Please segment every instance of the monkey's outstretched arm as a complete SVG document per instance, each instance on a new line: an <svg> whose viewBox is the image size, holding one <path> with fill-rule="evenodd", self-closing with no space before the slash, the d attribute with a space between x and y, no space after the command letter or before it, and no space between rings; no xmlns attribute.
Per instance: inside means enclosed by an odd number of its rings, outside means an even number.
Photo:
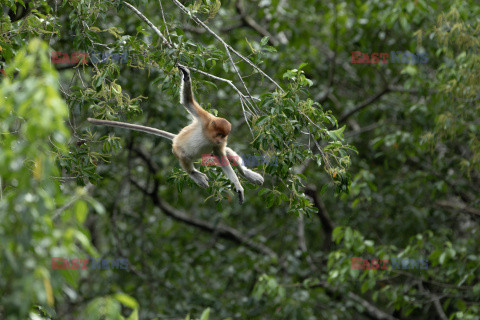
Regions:
<svg viewBox="0 0 480 320"><path fill-rule="evenodd" d="M177 64L178 69L181 71L182 79L180 93L180 102L184 105L188 112L192 114L196 119L207 113L197 102L194 97L189 69L181 64Z"/></svg>
<svg viewBox="0 0 480 320"><path fill-rule="evenodd" d="M166 138L172 140L176 135L168 132L150 127L139 125L121 122L116 121L102 120L98 119L88 118L87 120L92 123L98 125L111 126L124 128L132 130L144 132L152 134Z"/></svg>
<svg viewBox="0 0 480 320"><path fill-rule="evenodd" d="M264 181L264 178L259 174L251 170L244 165L244 162L242 158L234 151L231 148L227 147L225 148L227 155L227 159L232 159L236 161L238 165L237 167L240 173L241 174L250 182L257 185L262 185Z"/></svg>

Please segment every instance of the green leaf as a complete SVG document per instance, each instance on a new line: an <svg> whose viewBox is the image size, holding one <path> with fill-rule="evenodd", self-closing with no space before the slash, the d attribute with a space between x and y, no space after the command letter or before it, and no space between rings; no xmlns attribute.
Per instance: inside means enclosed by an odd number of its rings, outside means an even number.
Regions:
<svg viewBox="0 0 480 320"><path fill-rule="evenodd" d="M345 124L344 126L336 130L333 130L327 131L327 133L333 140L338 141L343 141L343 133L346 127Z"/></svg>
<svg viewBox="0 0 480 320"><path fill-rule="evenodd" d="M263 37L260 43L260 44L262 47L266 45L268 42L269 38L270 37L266 36L264 37Z"/></svg>
<svg viewBox="0 0 480 320"><path fill-rule="evenodd" d="M270 46L267 46L263 47L263 50L269 52L277 52L277 49L274 47Z"/></svg>
<svg viewBox="0 0 480 320"><path fill-rule="evenodd" d="M369 285L367 281L363 283L361 287L361 292L362 294L369 290Z"/></svg>
<svg viewBox="0 0 480 320"><path fill-rule="evenodd" d="M338 244L340 242L344 235L344 232L343 227L335 227L332 233L332 239Z"/></svg>
<svg viewBox="0 0 480 320"><path fill-rule="evenodd" d="M117 293L113 295L114 298L124 305L132 309L137 309L138 307L138 303L135 299L128 295L123 293Z"/></svg>
<svg viewBox="0 0 480 320"><path fill-rule="evenodd" d="M300 70L309 64L305 62L303 62L303 64L302 62L298 68Z"/></svg>
<svg viewBox="0 0 480 320"><path fill-rule="evenodd" d="M208 320L210 312L210 308L208 308L204 310L201 316L200 320Z"/></svg>
<svg viewBox="0 0 480 320"><path fill-rule="evenodd" d="M266 188L264 188L258 192L258 196L260 197L272 191Z"/></svg>
<svg viewBox="0 0 480 320"><path fill-rule="evenodd" d="M74 206L73 210L74 209L75 216L77 220L80 224L83 224L87 216L88 211L88 207L85 201L81 200L79 200L75 202Z"/></svg>

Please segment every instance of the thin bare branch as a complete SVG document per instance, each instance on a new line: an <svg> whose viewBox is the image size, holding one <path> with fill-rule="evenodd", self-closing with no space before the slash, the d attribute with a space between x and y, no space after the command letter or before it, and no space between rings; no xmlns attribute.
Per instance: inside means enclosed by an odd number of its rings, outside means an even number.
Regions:
<svg viewBox="0 0 480 320"><path fill-rule="evenodd" d="M247 125L252 135L253 138L254 136L254 135L247 118L245 108L245 104L247 104L243 101L245 101L242 97L240 100L243 113L245 121L245 122ZM248 108L248 105L247 106Z"/></svg>
<svg viewBox="0 0 480 320"><path fill-rule="evenodd" d="M261 74L271 81L278 89L284 92L283 88L260 68L257 66L247 58L238 52L213 31L209 27L193 14L181 3L177 0L172 0L182 11L193 19L196 23L200 25L204 28L210 33L227 48L237 55L239 57L248 64L255 69Z"/></svg>
<svg viewBox="0 0 480 320"><path fill-rule="evenodd" d="M164 43L170 48L176 47L175 44L168 41L158 28L156 28L150 20L137 9L129 3L124 1L125 5L126 5L133 11L145 22L152 28L157 35L163 39ZM249 105L254 109L255 109L252 103L248 102L245 95L234 85L232 81L219 77L213 75L195 68L189 66L189 69L195 71L212 78L226 83L232 87L236 91L239 96L241 101L243 100L248 107ZM248 92L249 97L252 101L260 99L257 98L253 98ZM257 113L249 108L249 110L253 115ZM245 115L245 110L244 113Z"/></svg>
<svg viewBox="0 0 480 320"><path fill-rule="evenodd" d="M350 299L356 302L362 306L365 310L363 313L374 319L381 320L397 320L399 319L390 315L362 297L352 292L345 293L326 282L320 282L315 284L310 285L307 287L311 289L318 288L322 288L326 291L328 295L332 296L345 295ZM306 285L302 284L300 285L303 287Z"/></svg>
<svg viewBox="0 0 480 320"><path fill-rule="evenodd" d="M258 109L253 98L250 93L238 69L238 68L235 63L226 44L225 45L226 52L238 77L240 80L248 95L248 96L257 109Z"/></svg>
<svg viewBox="0 0 480 320"><path fill-rule="evenodd" d="M216 80L224 82L231 86L238 94L241 97L246 98L246 96L234 85L232 81L227 79L216 76L201 70L193 67L189 67L190 70L194 71L209 77ZM258 101L260 101L260 99L253 97L251 98Z"/></svg>
<svg viewBox="0 0 480 320"><path fill-rule="evenodd" d="M256 242L252 240L247 236L243 234L237 229L221 224L213 224L185 213L171 206L160 198L158 194L158 187L159 189L158 179L156 179L158 167L152 160L149 154L139 148L133 148L134 153L135 152L144 160L156 182L153 187L153 191L148 191L146 187L141 186L138 182L131 178L131 183L151 199L155 206L162 210L165 214L173 219L207 232L214 233L216 236L236 242L247 247L256 252L269 256L273 258L277 258L277 254L268 247L261 243Z"/></svg>
<svg viewBox="0 0 480 320"><path fill-rule="evenodd" d="M442 298L433 294L428 290L424 288L422 281L417 282L421 292L425 294L432 299L433 304L437 313L437 314L441 320L448 320L448 318L443 310L439 300Z"/></svg>
<svg viewBox="0 0 480 320"><path fill-rule="evenodd" d="M441 200L436 202L436 205L446 208L455 210L459 210L472 215L480 217L480 210L469 206L463 202L459 200Z"/></svg>
<svg viewBox="0 0 480 320"><path fill-rule="evenodd" d="M165 31L167 36L170 43L172 43L169 32L165 17L163 8L161 0L157 0L159 1L159 5L161 10L162 19L165 27Z"/></svg>
<svg viewBox="0 0 480 320"><path fill-rule="evenodd" d="M334 227L334 225L329 215L323 202L319 196L317 191L316 186L312 185L305 188L305 194L311 197L313 201L314 205L317 209L317 215L321 222L322 228L324 232L325 236L325 241L323 246L325 251L330 251L332 244L332 234Z"/></svg>
<svg viewBox="0 0 480 320"><path fill-rule="evenodd" d="M318 267L314 263L313 259L308 250L307 244L305 236L304 221L304 216L300 213L298 220L298 226L297 233L299 245L300 250L305 254L305 257L312 271L318 271Z"/></svg>
<svg viewBox="0 0 480 320"><path fill-rule="evenodd" d="M246 14L243 4L241 0L237 0L235 4L236 6L237 12L239 13L242 20L243 24L244 25L252 29L264 37L268 37L269 39L269 43L274 46L278 45L278 40L265 28L256 22L253 18Z"/></svg>
<svg viewBox="0 0 480 320"><path fill-rule="evenodd" d="M348 292L348 297L363 306L366 310L368 314L376 319L381 320L396 320L398 319L386 313L377 307L361 297L352 292Z"/></svg>
<svg viewBox="0 0 480 320"><path fill-rule="evenodd" d="M382 90L371 96L361 103L348 112L347 112L343 115L342 115L338 121L339 124L344 122L350 117L354 114L362 110L379 99L380 98L387 93L391 91L387 85L386 87L382 89Z"/></svg>
<svg viewBox="0 0 480 320"><path fill-rule="evenodd" d="M173 219L199 229L203 231L213 233L218 237L233 241L247 247L256 252L275 258L277 257L275 252L263 244L255 242L236 229L222 224L213 224L195 217L189 215L171 206L159 198L157 190L150 192L143 187L137 182L131 179L131 182L142 192L150 197L154 204L156 206L160 209L168 216Z"/></svg>
<svg viewBox="0 0 480 320"><path fill-rule="evenodd" d="M168 40L154 24L147 18L137 9L132 5L129 3L125 1L122 2L139 16L142 20L148 24L160 38L162 38L164 44L171 48L173 47L173 44L170 42Z"/></svg>

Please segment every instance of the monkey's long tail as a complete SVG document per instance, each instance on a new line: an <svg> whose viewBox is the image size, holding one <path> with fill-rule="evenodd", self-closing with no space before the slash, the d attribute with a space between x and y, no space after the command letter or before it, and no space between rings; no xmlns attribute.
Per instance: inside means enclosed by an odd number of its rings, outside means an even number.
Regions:
<svg viewBox="0 0 480 320"><path fill-rule="evenodd" d="M103 120L91 118L86 119L92 123L98 125L111 126L124 128L132 130L144 132L163 137L172 140L176 135L168 132L150 127L139 125L121 122L115 121Z"/></svg>

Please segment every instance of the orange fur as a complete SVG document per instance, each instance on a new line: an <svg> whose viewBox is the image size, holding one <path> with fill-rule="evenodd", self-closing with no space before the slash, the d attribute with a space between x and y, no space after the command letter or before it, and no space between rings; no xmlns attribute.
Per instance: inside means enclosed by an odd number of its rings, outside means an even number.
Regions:
<svg viewBox="0 0 480 320"><path fill-rule="evenodd" d="M204 154L208 154L212 152L219 157L226 157L226 152L227 138L231 131L231 124L226 119L214 116L201 107L194 98L191 79L189 69L183 66L177 65L182 74L182 83L180 95L180 100L187 110L194 118L191 124L182 129L179 133L173 140L172 151L179 160L182 167L199 186L204 187L208 186L208 179L206 175L196 170L193 165L193 161L199 158ZM240 203L242 203L244 198L244 190L229 163L228 166L222 166L222 169L229 179L234 185L239 197ZM256 183L260 180L255 175L251 175L248 171L242 170L250 177L254 177Z"/></svg>
<svg viewBox="0 0 480 320"><path fill-rule="evenodd" d="M126 128L132 130L145 132L173 140L172 151L179 161L181 166L198 185L204 188L208 187L208 177L204 174L194 168L193 161L199 158L203 155L212 153L220 159L226 159L227 155L236 159L239 172L248 180L253 184L261 185L264 181L262 176L244 166L243 161L233 150L227 147L227 138L231 131L231 124L226 119L214 116L202 108L194 99L189 70L185 66L177 65L182 73L181 102L187 110L194 118L192 122L181 130L177 135L158 129L129 123L88 118L88 121L98 125L102 125ZM231 166L227 160L227 164L221 166L224 173L233 184L238 194L240 203L243 203L244 197L244 190Z"/></svg>

